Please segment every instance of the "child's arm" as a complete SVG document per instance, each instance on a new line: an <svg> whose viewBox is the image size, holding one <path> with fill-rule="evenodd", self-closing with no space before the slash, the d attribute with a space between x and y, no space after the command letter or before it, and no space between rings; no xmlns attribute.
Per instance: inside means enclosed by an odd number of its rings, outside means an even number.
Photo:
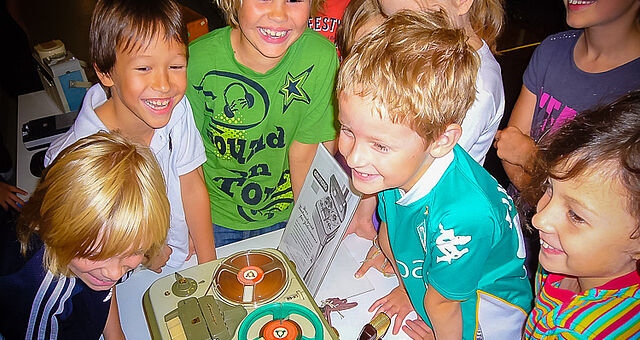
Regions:
<svg viewBox="0 0 640 340"><path fill-rule="evenodd" d="M112 290L111 300L109 313L105 327L103 333L105 340L121 339L125 339L121 326L118 309L116 295L116 290L115 286Z"/></svg>
<svg viewBox="0 0 640 340"><path fill-rule="evenodd" d="M378 312L384 312L391 317L396 314L396 317L392 333L397 335L405 318L410 312L414 310L401 278L398 274L397 276L398 270L397 265L391 249L388 237L387 224L382 222L379 229L378 236L378 241L382 252L389 260L392 265L398 279L399 286L393 289L390 293L374 302L372 306L368 309L370 313L378 309Z"/></svg>
<svg viewBox="0 0 640 340"><path fill-rule="evenodd" d="M429 285L424 300L424 304L428 317L432 324L434 332L438 340L447 339L462 339L462 317L460 301L450 300L441 295L436 289Z"/></svg>
<svg viewBox="0 0 640 340"><path fill-rule="evenodd" d="M185 216L190 235L193 241L198 259L198 263L205 263L210 261L216 259L216 256L210 206L209 195L205 185L202 168L201 166L188 173L180 176L181 193Z"/></svg>
<svg viewBox="0 0 640 340"><path fill-rule="evenodd" d="M291 145L289 151L289 160L291 184L294 198L294 200L297 199L316 152L318 145L317 143L309 144L299 142L294 140Z"/></svg>
<svg viewBox="0 0 640 340"><path fill-rule="evenodd" d="M346 231L345 236L351 233L354 233L363 238L373 240L377 234L372 220L376 210L377 204L377 195L363 195L357 207L353 217Z"/></svg>
<svg viewBox="0 0 640 340"><path fill-rule="evenodd" d="M533 156L537 150L536 145L529 135L533 117L533 113L537 100L536 96L523 85L522 89L513 110L507 127L496 134L494 147L495 146L497 150L497 155L501 158L504 169L512 183L519 189L522 189L528 182L531 176L526 172L531 170Z"/></svg>

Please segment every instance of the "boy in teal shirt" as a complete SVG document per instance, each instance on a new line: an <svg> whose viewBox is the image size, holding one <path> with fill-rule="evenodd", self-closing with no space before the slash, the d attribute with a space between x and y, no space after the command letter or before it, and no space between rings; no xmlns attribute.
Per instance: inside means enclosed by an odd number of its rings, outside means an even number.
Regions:
<svg viewBox="0 0 640 340"><path fill-rule="evenodd" d="M333 91L338 62L335 46L325 38L307 27L309 13L322 6L323 1L313 0L296 1L218 0L218 4L226 14L230 26L212 32L194 41L190 47L187 94L192 107L196 123L204 142L207 158L204 168L205 179L209 192L217 247L284 226L290 214L294 199L301 187L314 155L318 143L335 139L333 100Z"/></svg>
<svg viewBox="0 0 640 340"><path fill-rule="evenodd" d="M474 100L478 58L467 44L463 31L453 28L444 11L430 13L401 12L392 16L379 28L358 43L343 64L338 77L337 92L340 108L339 118L341 125L339 148L350 168L354 187L364 193L379 193L379 212L382 222L377 243L393 266L401 285L375 303L371 308L397 315L393 333L398 332L405 317L413 308L423 321L409 321L403 331L414 338L434 336L439 339L516 339L520 337L523 323L530 308L532 296L524 265L525 254L518 217L512 201L503 188L457 144L461 131L460 123Z"/></svg>

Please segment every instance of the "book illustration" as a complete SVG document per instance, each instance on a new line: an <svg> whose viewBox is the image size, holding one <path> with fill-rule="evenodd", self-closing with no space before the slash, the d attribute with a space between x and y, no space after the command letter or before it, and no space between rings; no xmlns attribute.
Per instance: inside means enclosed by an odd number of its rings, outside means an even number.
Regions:
<svg viewBox="0 0 640 340"><path fill-rule="evenodd" d="M330 178L329 192L328 195L316 201L315 208L312 213L312 218L315 224L315 228L318 234L319 245L319 249L316 255L316 260L320 255L324 248L335 236L342 222L345 219L347 207L347 196L349 192L347 188L339 185L335 175L332 174ZM308 271L303 275L303 279L307 279L312 270L311 266Z"/></svg>
<svg viewBox="0 0 640 340"><path fill-rule="evenodd" d="M320 144L284 232L278 249L282 251L295 263L298 274L302 277L310 292L315 296L343 237L358 204L360 197L351 187L349 177L330 153Z"/></svg>

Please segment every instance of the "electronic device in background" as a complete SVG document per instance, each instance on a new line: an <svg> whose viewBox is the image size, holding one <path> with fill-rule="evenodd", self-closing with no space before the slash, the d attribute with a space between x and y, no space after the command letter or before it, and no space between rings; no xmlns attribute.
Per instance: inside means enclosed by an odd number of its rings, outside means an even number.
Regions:
<svg viewBox="0 0 640 340"><path fill-rule="evenodd" d="M226 340L237 339L241 340L254 339L274 340L279 339L303 339L330 340L339 338L331 328L295 270L294 266L282 252L271 248L240 252L227 257L189 268L159 279L153 283L143 296L143 306L152 339L183 339L187 340L212 339Z"/></svg>
<svg viewBox="0 0 640 340"><path fill-rule="evenodd" d="M46 148L52 142L70 129L74 122L78 114L78 110L66 113L48 116L29 121L22 125L22 140L27 150L31 151L42 148Z"/></svg>
<svg viewBox="0 0 640 340"><path fill-rule="evenodd" d="M88 81L81 62L65 49L64 44L59 39L35 45L33 56L36 61L39 76L44 88L49 95L60 108L62 112L77 111L80 107L84 96L87 90L92 84Z"/></svg>

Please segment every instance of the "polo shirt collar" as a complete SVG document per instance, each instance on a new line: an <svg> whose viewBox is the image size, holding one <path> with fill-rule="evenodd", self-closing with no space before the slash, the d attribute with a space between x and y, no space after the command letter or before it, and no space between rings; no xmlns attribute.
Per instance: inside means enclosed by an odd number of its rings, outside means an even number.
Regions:
<svg viewBox="0 0 640 340"><path fill-rule="evenodd" d="M395 202L396 204L406 206L420 199L428 194L440 180L454 159L454 154L453 149L442 157L436 158L417 182L413 186L406 194L402 189L398 188L401 198Z"/></svg>

